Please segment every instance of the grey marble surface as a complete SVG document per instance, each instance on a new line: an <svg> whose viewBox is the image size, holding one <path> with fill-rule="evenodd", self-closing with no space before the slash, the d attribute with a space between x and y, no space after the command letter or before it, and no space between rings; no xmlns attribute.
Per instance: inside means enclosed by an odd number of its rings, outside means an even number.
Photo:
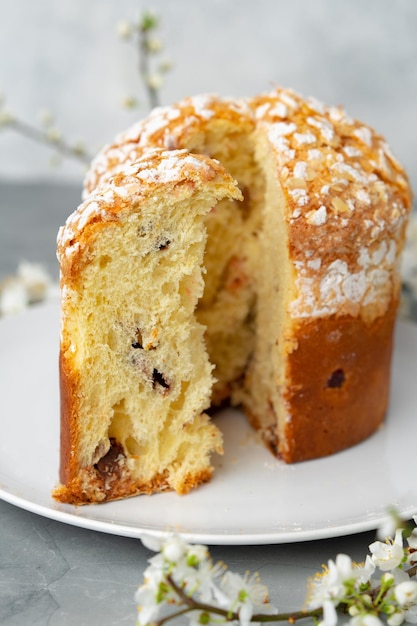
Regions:
<svg viewBox="0 0 417 626"><path fill-rule="evenodd" d="M152 554L136 539L108 535L67 525L40 517L0 501L0 623L4 626L97 626L134 625L136 616L134 597L135 589L142 579L147 560ZM258 571L264 584L268 586L272 603L284 612L303 607L308 578L321 568L321 564L341 552L346 552L359 561L364 559L369 543L374 539L374 532L354 536L295 544L264 546L212 546L211 551L213 559L225 561L231 570L243 573L248 570L252 572ZM311 626L312 622L308 620L305 626Z"/></svg>
<svg viewBox="0 0 417 626"><path fill-rule="evenodd" d="M141 582L147 559L151 554L138 540L91 531L50 520L0 501L0 625L5 626L89 626L134 625L136 613L134 598L135 589ZM52 273L56 273L55 248L56 230L79 200L79 189L75 186L56 186L13 184L2 182L0 186L0 276L15 270L17 264L22 258L44 263ZM346 552L356 560L363 560L376 533L370 532L340 538L282 545L262 546L213 546L212 553L214 560L223 560L234 572L258 571L270 591L271 601L283 611L301 608L304 601L308 578L321 569L320 565L340 552ZM312 490L320 487L312 484Z"/></svg>

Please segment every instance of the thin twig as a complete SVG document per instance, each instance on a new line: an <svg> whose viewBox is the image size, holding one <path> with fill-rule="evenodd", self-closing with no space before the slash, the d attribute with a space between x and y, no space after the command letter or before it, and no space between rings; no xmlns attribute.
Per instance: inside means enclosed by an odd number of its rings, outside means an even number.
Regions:
<svg viewBox="0 0 417 626"><path fill-rule="evenodd" d="M157 622L158 626L162 626L170 620L193 610L214 614L224 617L229 622L238 621L239 617L238 613L196 601L194 598L188 596L178 584L174 580L171 575L167 575L167 581L183 603L188 607L163 618ZM274 614L267 614L259 613L253 615L251 621L260 623L285 622L292 624L301 619L310 618L319 618L322 614L322 608L309 611L304 610L286 613Z"/></svg>
<svg viewBox="0 0 417 626"><path fill-rule="evenodd" d="M91 160L91 156L82 149L72 146L62 139L58 137L52 139L48 137L47 131L42 130L14 117L2 125L3 128L9 128L28 138L48 146L54 148L65 157L69 157L82 162L85 164L89 164Z"/></svg>
<svg viewBox="0 0 417 626"><path fill-rule="evenodd" d="M158 89L154 86L150 80L149 48L149 42L148 29L142 28L140 32L139 45L139 71L145 85L148 96L150 108L154 108L159 106L159 100Z"/></svg>

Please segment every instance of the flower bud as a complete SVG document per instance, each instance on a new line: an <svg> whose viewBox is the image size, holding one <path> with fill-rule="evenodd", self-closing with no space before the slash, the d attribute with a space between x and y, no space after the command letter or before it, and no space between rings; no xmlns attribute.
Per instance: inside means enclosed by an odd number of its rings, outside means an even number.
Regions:
<svg viewBox="0 0 417 626"><path fill-rule="evenodd" d="M117 24L116 29L117 33L121 38L125 39L129 39L132 35L134 30L133 25L129 22L125 20L122 20Z"/></svg>
<svg viewBox="0 0 417 626"><path fill-rule="evenodd" d="M349 607L348 612L351 617L352 617L356 616L360 614L360 609L355 605L353 605Z"/></svg>
<svg viewBox="0 0 417 626"><path fill-rule="evenodd" d="M386 583L390 583L394 580L394 576L389 572L385 572L381 577L381 583L386 584Z"/></svg>
<svg viewBox="0 0 417 626"><path fill-rule="evenodd" d="M0 126L5 126L14 122L14 118L15 119L13 115L7 111L1 111L0 116Z"/></svg>

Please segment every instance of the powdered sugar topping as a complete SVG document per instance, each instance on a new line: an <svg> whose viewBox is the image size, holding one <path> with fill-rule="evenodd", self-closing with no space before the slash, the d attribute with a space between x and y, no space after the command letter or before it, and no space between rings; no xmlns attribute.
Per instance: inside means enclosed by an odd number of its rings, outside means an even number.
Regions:
<svg viewBox="0 0 417 626"><path fill-rule="evenodd" d="M135 163L124 167L119 181L118 175L104 186L97 189L68 217L64 227L60 228L57 241L58 245L58 253L63 252L67 260L80 249L80 242L75 240L78 234L86 227L88 223L98 218L103 222L114 218L114 207L119 201L130 207L133 198L142 197L146 194L149 185L174 183L182 179L198 175L209 176L213 171L205 159L192 155L187 150L167 151L156 149L147 152L146 157Z"/></svg>
<svg viewBox="0 0 417 626"><path fill-rule="evenodd" d="M330 267L330 258L334 260L335 250L356 250L358 246L367 247L370 241L373 245L388 234L394 241L401 235L409 204L408 184L399 164L384 141L367 126L348 117L342 107L327 107L315 99L304 99L292 91L278 88L271 93L252 100L228 100L206 95L188 98L174 106L156 110L145 120L117 140L116 144L104 150L100 158L96 160L90 184L94 188L110 171L114 174L151 147L160 146L173 150L193 144L194 133L210 133L210 125L218 116L223 107L242 114L250 127L262 130L274 152L277 174L288 200L288 220L298 276L298 298L292 309L293 315L310 315L315 301L315 314L335 312L338 306L348 307L349 298L354 305L362 292L363 272L369 281L370 272L379 286L385 271L393 281L396 259L392 260L388 248L381 261L383 268L372 264L365 268L354 258L340 258L338 263ZM155 167L137 174L144 184L155 184L175 178L174 169ZM383 287L376 288L363 294L362 302L371 302ZM314 292L318 271L323 280L319 296ZM310 238L309 257L305 248L306 239ZM126 189L118 195L128 195Z"/></svg>

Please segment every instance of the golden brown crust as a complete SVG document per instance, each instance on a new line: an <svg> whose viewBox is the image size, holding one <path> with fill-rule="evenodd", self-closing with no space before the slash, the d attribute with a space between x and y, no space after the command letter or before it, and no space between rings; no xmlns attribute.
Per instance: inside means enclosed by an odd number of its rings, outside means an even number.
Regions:
<svg viewBox="0 0 417 626"><path fill-rule="evenodd" d="M287 374L288 386L285 392L285 399L288 415L284 439L279 442L279 453L286 462L295 462L325 456L347 448L363 440L373 433L381 424L388 406L393 332L397 305L393 300L387 312L369 323L359 317L337 316L306 321L302 321L295 334L299 345L288 357Z"/></svg>
<svg viewBox="0 0 417 626"><path fill-rule="evenodd" d="M58 501L76 504L108 501L143 493L149 494L174 489L166 471L155 473L145 481L134 476L124 449L116 440L98 441L94 454L86 453L81 443L85 421L84 389L81 378L88 375L88 366L83 370L79 355L80 346L73 343L74 339L69 329L74 321L74 303L83 292L85 275L84 271L96 253L95 244L103 229L118 228L143 211L156 206L158 219L164 219L163 208L190 198L196 189L210 188L209 198L214 202L226 195L239 199L241 195L233 179L220 164L204 156L192 155L185 151L172 151L168 153L158 149L149 152L123 172L119 173L82 203L60 230L58 237L58 254L61 270L61 346L59 362L60 370L61 420L60 483L53 495ZM212 469L203 453L200 465L175 481L175 490L181 494L210 479ZM201 424L212 451L222 452L220 432L210 423L204 428L204 416L193 416Z"/></svg>
<svg viewBox="0 0 417 626"><path fill-rule="evenodd" d="M95 504L133 497L139 495L149 495L173 490L164 473L143 484L139 484L128 478L112 482L109 487L94 467L65 484L62 484L54 490L53 497L59 502L76 505ZM181 486L175 491L180 495L185 495L200 484L210 481L212 474L212 470L207 470L188 475Z"/></svg>
<svg viewBox="0 0 417 626"><path fill-rule="evenodd" d="M263 136L270 153L274 155L277 179L284 192L287 204L285 217L289 230L290 255L294 273L294 295L290 313L293 318L342 314L360 315L370 319L382 314L388 307L392 290L398 290L397 260L403 248L407 218L411 205L411 192L407 175L385 140L366 124L350 118L340 106L327 106L312 98L304 98L291 90L278 87L272 91L253 98L233 100L212 95L187 98L169 107L154 110L151 115L117 137L113 144L104 148L94 160L85 180L85 193L89 192L154 146L210 153L207 136L227 128L228 142L234 134Z"/></svg>
<svg viewBox="0 0 417 626"><path fill-rule="evenodd" d="M209 154L205 142L208 130L214 126L220 129L227 127L228 131L250 134L254 129L254 123L248 104L243 100L220 98L214 95L200 95L186 98L172 106L155 108L148 116L117 136L112 144L105 146L94 159L84 181L84 195L86 196L126 166L134 162L148 150L156 147L167 150L179 150L186 149L191 152Z"/></svg>
<svg viewBox="0 0 417 626"><path fill-rule="evenodd" d="M285 378L281 391L286 409L286 422L278 442L271 400L272 422L265 428L265 417L257 416L249 406L245 407L254 426L261 429L268 445L288 463L332 454L367 438L382 423L388 402L393 329L399 288L398 260L404 243L406 222L411 205L411 192L406 174L383 139L368 126L347 116L341 107L329 107L281 88L248 100L232 100L209 96L188 97L173 106L153 111L150 116L116 138L113 144L104 148L92 164L85 181L85 195L90 194L60 232L57 244L62 276L62 302L65 316L65 300L72 289L79 289L79 274L89 261L90 247L103 228L116 227L130 210L132 201L139 203L156 193L163 181L168 194L181 194L185 187L214 180L224 168L197 153L211 154L211 137L227 135L223 148L237 136L250 137L259 161L265 153L272 164L277 188L281 190L286 204L280 217L288 236L287 316L283 325L287 346ZM61 345L61 481L67 485L57 490L55 498L68 502L91 502L165 490L169 487L163 473L145 485L132 482L121 455L118 480L109 483L94 464L81 470L73 452L77 445L77 428L71 416L77 413L76 381L68 355L71 341L64 333ZM188 477L177 490L182 493L210 478L211 469Z"/></svg>
<svg viewBox="0 0 417 626"><path fill-rule="evenodd" d="M184 150L166 151L159 149L152 149L109 179L100 187L93 191L67 220L65 226L59 230L57 244L57 254L61 271L61 284L70 289L78 279L81 265L88 262L88 253L89 247L102 230L110 225L116 226L132 209L133 205L137 206L154 196L163 186L166 196L179 197L198 184L213 182L220 176L228 183L232 197L240 198L240 194L235 188L233 180L219 163L202 155L192 155Z"/></svg>
<svg viewBox="0 0 417 626"><path fill-rule="evenodd" d="M75 475L77 471L75 455L71 452L77 445L77 430L73 420L76 413L76 390L77 386L74 379L75 373L71 374L71 367L67 368L62 350L60 350L59 359L60 401L60 480L62 484L66 484L70 479L70 477Z"/></svg>
<svg viewBox="0 0 417 626"><path fill-rule="evenodd" d="M404 243L406 222L411 205L411 193L406 173L393 155L385 140L367 125L348 117L341 107L329 107L309 98L305 99L290 90L278 89L272 93L251 100L258 126L258 132L264 132L276 159L277 176L286 196L286 219L289 229L288 238L295 279L295 294L290 306L290 313L293 318L325 317L331 315L360 315L370 319L382 314L388 307L392 292L397 290L397 260Z"/></svg>

